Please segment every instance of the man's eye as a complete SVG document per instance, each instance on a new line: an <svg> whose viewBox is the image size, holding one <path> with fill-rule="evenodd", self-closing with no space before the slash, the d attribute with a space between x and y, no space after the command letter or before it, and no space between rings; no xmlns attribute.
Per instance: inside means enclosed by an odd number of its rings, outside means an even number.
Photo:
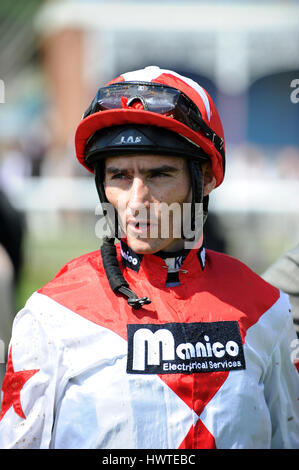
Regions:
<svg viewBox="0 0 299 470"><path fill-rule="evenodd" d="M123 179L127 176L125 174L121 173L117 173L113 175L112 174L111 179Z"/></svg>

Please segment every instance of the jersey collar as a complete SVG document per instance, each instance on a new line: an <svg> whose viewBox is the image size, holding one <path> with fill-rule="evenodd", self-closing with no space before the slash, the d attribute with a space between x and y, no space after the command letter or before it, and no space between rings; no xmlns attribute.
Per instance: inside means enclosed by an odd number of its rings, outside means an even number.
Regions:
<svg viewBox="0 0 299 470"><path fill-rule="evenodd" d="M183 284L192 278L200 276L203 272L205 268L205 247L201 244L197 248L186 250L182 250L175 253L168 253L162 252L155 254L141 255L134 252L127 244L125 240L122 240L117 246L119 260L122 266L124 276L136 280L147 279L153 284L160 286L173 287Z"/></svg>

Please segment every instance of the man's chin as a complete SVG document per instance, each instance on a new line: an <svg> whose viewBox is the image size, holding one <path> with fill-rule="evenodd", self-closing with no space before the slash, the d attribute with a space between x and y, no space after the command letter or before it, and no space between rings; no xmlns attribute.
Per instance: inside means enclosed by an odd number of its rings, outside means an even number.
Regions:
<svg viewBox="0 0 299 470"><path fill-rule="evenodd" d="M143 238L127 237L127 243L133 251L137 254L153 254L161 250L163 245L160 240L158 240Z"/></svg>
<svg viewBox="0 0 299 470"><path fill-rule="evenodd" d="M143 238L139 238L127 236L127 243L133 251L137 254L152 254L156 253L160 251L174 251L182 248L181 244L183 243L182 240L172 239Z"/></svg>

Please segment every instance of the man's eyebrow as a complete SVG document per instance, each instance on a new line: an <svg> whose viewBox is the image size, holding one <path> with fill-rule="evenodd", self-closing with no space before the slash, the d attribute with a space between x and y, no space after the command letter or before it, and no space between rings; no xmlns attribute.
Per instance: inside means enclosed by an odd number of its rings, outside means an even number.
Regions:
<svg viewBox="0 0 299 470"><path fill-rule="evenodd" d="M116 174L122 171L125 171L123 170L122 170L118 167L114 167L110 166L112 167L105 168L105 172L109 174Z"/></svg>
<svg viewBox="0 0 299 470"><path fill-rule="evenodd" d="M169 165L160 165L162 166L153 167L146 169L142 169L141 168L140 173L144 174L145 173L152 173L167 172L171 172L173 173L179 171L177 167ZM117 167L112 166L108 166L106 169L106 173L112 175L119 173L129 173L131 169L124 168L124 169Z"/></svg>
<svg viewBox="0 0 299 470"><path fill-rule="evenodd" d="M143 172L175 172L180 170L177 167L169 165L162 165L157 167L156 167L148 169L149 170L140 170L141 174Z"/></svg>

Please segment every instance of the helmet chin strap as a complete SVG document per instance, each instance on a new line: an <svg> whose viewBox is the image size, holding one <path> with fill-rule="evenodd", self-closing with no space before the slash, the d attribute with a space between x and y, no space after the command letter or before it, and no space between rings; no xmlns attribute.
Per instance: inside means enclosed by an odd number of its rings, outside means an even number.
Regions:
<svg viewBox="0 0 299 470"><path fill-rule="evenodd" d="M129 287L129 285L122 275L118 262L114 240L114 238L105 238L102 245L101 250L102 259L107 278L112 289L114 293L119 293L126 297L128 303L132 308L137 309L141 308L143 305L151 303L150 299L147 297L143 297L139 298Z"/></svg>
<svg viewBox="0 0 299 470"><path fill-rule="evenodd" d="M203 204L203 220L202 224L204 225L208 215L208 209L209 197L204 195L204 181L203 174L201 168L200 162L196 160L192 159L188 159L189 175L190 173L192 192L192 197L191 218L192 230L196 229L195 228L195 220L198 215L196 212L196 204Z"/></svg>
<svg viewBox="0 0 299 470"><path fill-rule="evenodd" d="M138 309L147 304L152 303L148 297L138 297L130 288L121 271L117 258L115 243L116 234L121 232L118 222L117 212L113 210L115 219L111 221L111 214L105 215L108 224L111 231L111 237L104 237L101 249L101 254L106 275L111 288L115 293L119 293L127 298L128 303L133 309ZM191 216L191 230L194 231L196 226L195 219L198 215L196 212L196 203L203 204L203 224L205 223L208 213L208 208L209 196L203 196L204 192L204 184L203 175L201 169L200 162L190 159L188 162L192 191ZM100 160L95 165L94 171L95 173L95 181L97 190L101 203L109 203L106 196L103 182L104 168L104 160Z"/></svg>

